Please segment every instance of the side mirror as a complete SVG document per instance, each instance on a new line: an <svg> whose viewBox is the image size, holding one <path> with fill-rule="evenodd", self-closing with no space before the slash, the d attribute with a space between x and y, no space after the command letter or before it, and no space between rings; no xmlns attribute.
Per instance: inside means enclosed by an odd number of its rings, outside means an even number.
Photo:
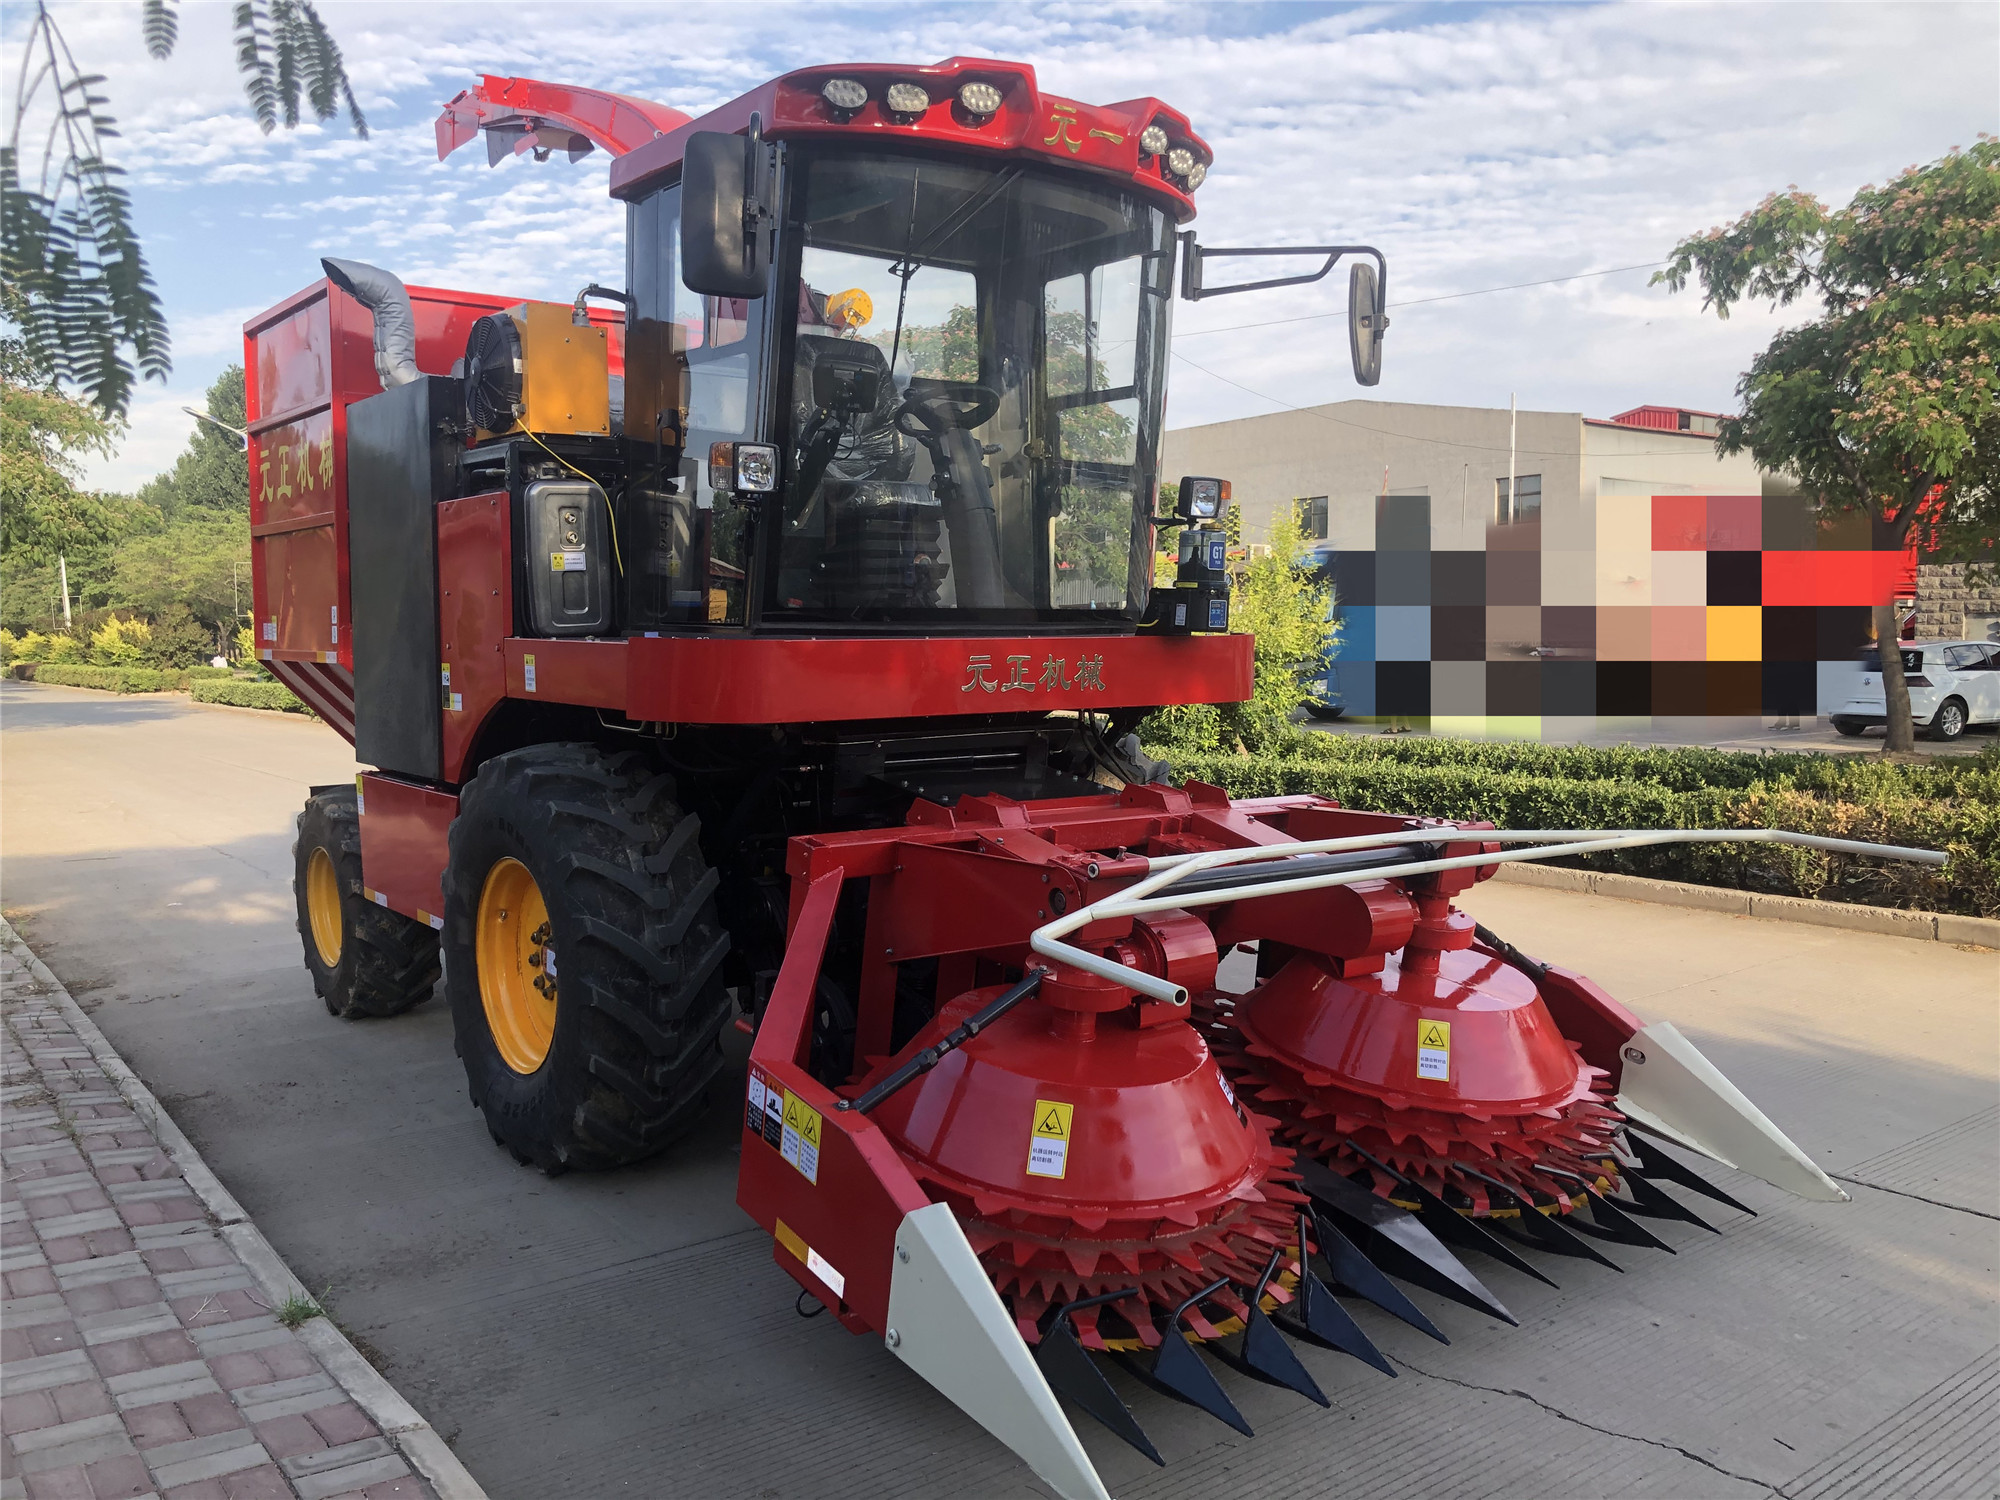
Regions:
<svg viewBox="0 0 2000 1500"><path fill-rule="evenodd" d="M1382 343L1389 321L1382 308L1380 288L1375 265L1359 260L1350 269L1349 333L1354 376L1360 385L1373 387L1379 383L1381 371Z"/></svg>
<svg viewBox="0 0 2000 1500"><path fill-rule="evenodd" d="M762 150L759 125L754 119L748 137L716 132L698 132L687 139L683 160L680 220L682 275L687 288L702 295L741 299L759 299L765 292L769 266L768 211L757 193L757 159Z"/></svg>

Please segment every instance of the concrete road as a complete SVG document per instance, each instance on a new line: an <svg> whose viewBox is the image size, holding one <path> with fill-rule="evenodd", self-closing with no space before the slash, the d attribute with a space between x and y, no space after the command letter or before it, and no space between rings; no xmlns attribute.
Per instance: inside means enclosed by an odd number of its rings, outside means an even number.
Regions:
<svg viewBox="0 0 2000 1500"><path fill-rule="evenodd" d="M1006 1452L872 1343L793 1313L794 1288L733 1202L736 1120L729 1104L667 1159L616 1174L545 1179L494 1148L468 1101L440 1002L390 1022L342 1023L325 1015L300 964L290 887L291 818L309 786L352 774L347 748L326 728L278 716L10 683L0 687L0 796L6 910L176 1116L279 1249L497 1497L1031 1496L1044 1493ZM1714 1210L1720 1236L1668 1224L1678 1256L1616 1249L1626 1275L1572 1262L1545 1263L1560 1292L1480 1260L1474 1267L1521 1320L1514 1330L1417 1293L1453 1342L1443 1347L1363 1306L1356 1315L1403 1371L1393 1382L1342 1357L1304 1351L1334 1410L1223 1375L1259 1435L1252 1441L1133 1387L1129 1399L1171 1462L1161 1471L1077 1416L1113 1492L1124 1497L1430 1496L1987 1496L2000 1463L2000 959L1990 952L1489 884L1468 903L1482 920L1526 949L1587 971L1648 1018L1672 1018L1855 1195L1850 1204L1805 1204L1719 1168L1712 1173L1762 1216Z"/></svg>

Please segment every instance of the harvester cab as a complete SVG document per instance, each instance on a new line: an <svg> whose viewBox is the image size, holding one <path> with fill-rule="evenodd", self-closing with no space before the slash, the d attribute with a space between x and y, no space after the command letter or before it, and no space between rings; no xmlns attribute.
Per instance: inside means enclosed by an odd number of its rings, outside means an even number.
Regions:
<svg viewBox="0 0 2000 1500"><path fill-rule="evenodd" d="M1169 502L1158 469L1173 302L1314 281L1349 263L1350 351L1362 384L1380 378L1387 266L1370 246L1203 248L1186 227L1213 157L1182 114L1154 98L1098 107L1043 93L1025 65L956 58L931 67L815 67L781 77L700 118L629 97L494 76L449 102L437 124L440 157L483 136L490 160L605 150L629 222L623 287L585 286L570 304L416 287L351 260L245 327L259 654L373 767L351 787L316 788L299 822L296 892L306 967L331 1012L392 1016L444 984L471 1097L501 1147L549 1172L618 1166L669 1146L729 1076L744 1118L738 1197L803 1293L924 1375L1067 1497L1106 1493L1065 1407L1160 1456L1103 1365L1248 1433L1216 1365L1324 1403L1338 1367L1309 1368L1296 1345L1330 1348L1393 1375L1363 1322L1379 1313L1445 1337L1407 1289L1512 1321L1457 1251L1547 1280L1535 1256L1610 1262L1600 1245L1672 1248L1648 1223L1704 1221L1663 1183L1742 1207L1660 1144L1700 1153L1814 1198L1844 1195L1670 1025L1646 1024L1579 974L1526 956L1452 906L1499 864L1691 838L1785 841L1877 857L1942 857L1783 833L1511 832L1294 796L1239 802L1147 759L1133 731L1153 708L1247 698L1252 642L1230 630L1222 477L1184 476ZM1297 274L1213 286L1209 260L1305 256ZM723 1033L751 1033L747 1076L726 1071ZM1153 579L1163 534L1179 554L1172 583Z"/></svg>

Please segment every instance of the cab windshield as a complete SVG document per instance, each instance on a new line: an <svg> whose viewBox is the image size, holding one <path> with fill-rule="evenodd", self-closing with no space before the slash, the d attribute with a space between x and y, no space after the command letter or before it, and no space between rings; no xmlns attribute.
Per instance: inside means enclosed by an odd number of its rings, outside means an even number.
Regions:
<svg viewBox="0 0 2000 1500"><path fill-rule="evenodd" d="M949 610L961 622L1070 620L1104 626L1137 619L1145 606L1173 255L1172 227L1164 212L1078 174L910 157L799 153L785 238L792 258L772 314L790 321L778 440L789 447L768 591L772 616L803 621L922 621Z"/></svg>

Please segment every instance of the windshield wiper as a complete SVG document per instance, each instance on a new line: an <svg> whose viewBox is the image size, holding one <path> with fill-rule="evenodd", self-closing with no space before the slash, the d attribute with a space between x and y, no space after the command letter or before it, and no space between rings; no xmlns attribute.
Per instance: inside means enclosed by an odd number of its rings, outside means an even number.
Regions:
<svg viewBox="0 0 2000 1500"><path fill-rule="evenodd" d="M927 263L927 256L951 235L955 233L1021 175L1023 168L1014 166L1003 170L933 230L920 248L911 248L915 228L921 167L913 170L911 211L904 255L886 268L901 281L897 319L890 358L892 377L899 349L908 289L913 276Z"/></svg>

